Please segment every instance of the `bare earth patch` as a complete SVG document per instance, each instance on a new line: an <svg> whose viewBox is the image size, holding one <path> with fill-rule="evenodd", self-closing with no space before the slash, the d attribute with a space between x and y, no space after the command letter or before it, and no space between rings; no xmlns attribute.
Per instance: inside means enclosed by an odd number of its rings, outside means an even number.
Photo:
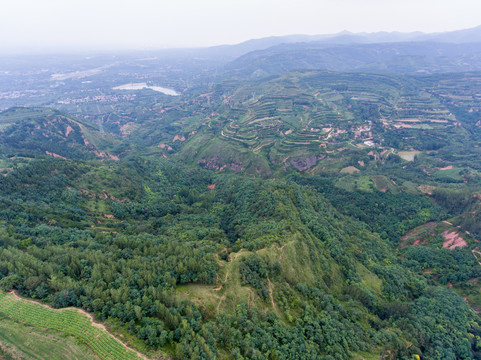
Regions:
<svg viewBox="0 0 481 360"><path fill-rule="evenodd" d="M66 132L65 135L67 138L69 135L73 130L74 129L70 126L67 126Z"/></svg>
<svg viewBox="0 0 481 360"><path fill-rule="evenodd" d="M396 124L392 125L395 127L393 128L399 129L406 128L410 128L414 127L410 124L406 124L400 123L402 124Z"/></svg>
<svg viewBox="0 0 481 360"><path fill-rule="evenodd" d="M349 166L347 167L346 167L340 170L340 173L345 173L352 174L360 172L360 170L353 166Z"/></svg>
<svg viewBox="0 0 481 360"><path fill-rule="evenodd" d="M269 294L272 306L274 311L278 314L279 314L279 310L278 310L276 305L274 301L273 290L274 290L274 286L269 278L268 278Z"/></svg>
<svg viewBox="0 0 481 360"><path fill-rule="evenodd" d="M435 186L427 185L421 185L417 187L422 193L426 194L431 195L433 194L433 190L437 188Z"/></svg>
<svg viewBox="0 0 481 360"><path fill-rule="evenodd" d="M398 156L407 161L413 161L415 156L420 154L422 152L420 151L412 150L414 151L402 151L398 152Z"/></svg>
<svg viewBox="0 0 481 360"><path fill-rule="evenodd" d="M45 152L46 154L54 157L55 158L60 158L66 160L67 158L52 152L46 151Z"/></svg>
<svg viewBox="0 0 481 360"><path fill-rule="evenodd" d="M408 122L417 123L422 122L419 119L415 118L405 118L407 119L402 119L396 120L394 121L404 122Z"/></svg>
<svg viewBox="0 0 481 360"><path fill-rule="evenodd" d="M390 183L391 182L387 179L381 176L374 176L370 178L373 181L375 186L378 190L382 192L386 192L388 190Z"/></svg>
<svg viewBox="0 0 481 360"><path fill-rule="evenodd" d="M412 245L420 245L420 239L417 239L423 234L432 232L435 227L436 227L437 223L435 222L429 222L425 224L417 227L411 230L405 235L401 238L401 247L403 247L408 246L410 242L414 239L416 239L413 243ZM423 242L424 245L427 242Z"/></svg>
<svg viewBox="0 0 481 360"><path fill-rule="evenodd" d="M166 144L162 143L157 146L162 149L166 149L170 151L173 150L171 146L170 146Z"/></svg>
<svg viewBox="0 0 481 360"><path fill-rule="evenodd" d="M460 238L459 234L454 231L450 232L446 231L442 233L442 234L446 240L443 244L443 248L455 249L457 247L466 247L467 245L466 241L461 237Z"/></svg>
<svg viewBox="0 0 481 360"><path fill-rule="evenodd" d="M186 136L175 135L175 137L174 137L172 142L174 142L178 140L178 141L182 142L186 140L185 137Z"/></svg>
<svg viewBox="0 0 481 360"><path fill-rule="evenodd" d="M129 122L120 127L120 130L123 136L129 135L130 134L139 127L138 125L133 122Z"/></svg>

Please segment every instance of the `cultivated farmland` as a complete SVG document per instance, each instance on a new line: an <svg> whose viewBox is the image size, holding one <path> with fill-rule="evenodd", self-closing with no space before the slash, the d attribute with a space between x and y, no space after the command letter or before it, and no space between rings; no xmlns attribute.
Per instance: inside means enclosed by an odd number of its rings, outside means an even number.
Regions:
<svg viewBox="0 0 481 360"><path fill-rule="evenodd" d="M86 314L76 309L71 308L60 310L56 310L35 302L20 298L13 293L0 292L0 313L5 315L15 320L37 327L55 330L73 336L81 342L85 344L101 359L110 360L133 360L146 359L145 357L128 348L107 332L103 326L95 323Z"/></svg>

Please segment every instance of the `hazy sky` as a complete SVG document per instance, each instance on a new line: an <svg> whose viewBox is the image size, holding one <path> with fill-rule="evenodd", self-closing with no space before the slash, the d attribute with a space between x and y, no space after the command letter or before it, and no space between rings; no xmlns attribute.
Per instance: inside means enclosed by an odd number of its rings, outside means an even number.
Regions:
<svg viewBox="0 0 481 360"><path fill-rule="evenodd" d="M467 28L481 25L481 0L277 0L35 0L4 0L0 5L0 54L15 51L42 51L84 49L146 49L168 47L203 46L239 42L250 39L274 35L299 34L319 34L334 33L344 30L355 32L394 31L412 31L437 32Z"/></svg>

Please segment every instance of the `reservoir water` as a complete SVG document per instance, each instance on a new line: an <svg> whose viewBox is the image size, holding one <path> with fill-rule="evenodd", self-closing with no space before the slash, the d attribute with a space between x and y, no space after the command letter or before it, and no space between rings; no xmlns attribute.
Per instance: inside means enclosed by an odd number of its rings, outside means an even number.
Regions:
<svg viewBox="0 0 481 360"><path fill-rule="evenodd" d="M162 87L158 86L150 86L145 83L129 83L127 84L122 85L118 86L112 88L115 90L139 90L147 88L155 91L163 93L167 95L174 96L178 96L181 94L176 91L172 89Z"/></svg>

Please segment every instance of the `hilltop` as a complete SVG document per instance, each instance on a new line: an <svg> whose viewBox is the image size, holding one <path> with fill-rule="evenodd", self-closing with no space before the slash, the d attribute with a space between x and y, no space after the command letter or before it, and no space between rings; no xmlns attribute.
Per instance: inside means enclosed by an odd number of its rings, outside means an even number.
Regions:
<svg viewBox="0 0 481 360"><path fill-rule="evenodd" d="M18 107L9 109L0 113L0 141L3 153L17 154L48 155L54 157L66 159L105 159L118 160L118 156L102 151L115 143L114 139L104 135L93 126L71 116L53 109L41 108L30 108Z"/></svg>

